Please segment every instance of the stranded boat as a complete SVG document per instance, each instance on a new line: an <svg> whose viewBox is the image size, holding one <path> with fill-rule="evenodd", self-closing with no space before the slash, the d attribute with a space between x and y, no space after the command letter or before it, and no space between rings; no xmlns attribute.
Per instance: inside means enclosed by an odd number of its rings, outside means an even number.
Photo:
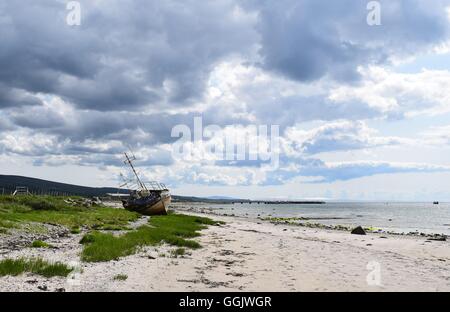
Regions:
<svg viewBox="0 0 450 312"><path fill-rule="evenodd" d="M164 184L156 182L152 182L144 183L139 177L132 162L136 158L130 158L126 152L125 155L126 159L125 161L130 167L135 177L138 188L137 190L132 190L129 197L125 200L122 200L123 207L127 210L137 212L146 215L166 215L168 207L171 201L171 196L170 192Z"/></svg>

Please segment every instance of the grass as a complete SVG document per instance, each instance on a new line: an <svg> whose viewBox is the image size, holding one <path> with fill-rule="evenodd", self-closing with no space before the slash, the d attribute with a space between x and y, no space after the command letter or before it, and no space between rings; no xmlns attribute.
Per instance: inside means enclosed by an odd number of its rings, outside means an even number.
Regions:
<svg viewBox="0 0 450 312"><path fill-rule="evenodd" d="M91 207L86 207L80 204L75 205L65 202L68 197L34 196L0 196L0 228L4 228L3 224L11 224L31 222L54 224L62 225L76 232L82 227L90 229L106 230L111 229L124 229L130 221L134 221L138 219L138 214L121 209L117 209L99 206Z"/></svg>
<svg viewBox="0 0 450 312"><path fill-rule="evenodd" d="M43 224L35 223L30 224L28 223L22 223L18 228L22 229L20 230L24 230L28 233L41 234L48 234L49 231L48 230Z"/></svg>
<svg viewBox="0 0 450 312"><path fill-rule="evenodd" d="M119 274L115 276L114 276L113 280L118 281L124 281L128 279L128 276L124 274Z"/></svg>
<svg viewBox="0 0 450 312"><path fill-rule="evenodd" d="M7 230L15 228L18 226L15 223L7 220L0 219L0 234L7 234L10 232Z"/></svg>
<svg viewBox="0 0 450 312"><path fill-rule="evenodd" d="M0 228L7 228L5 229L15 228L17 225L14 223L10 221L6 220L4 220L0 219Z"/></svg>
<svg viewBox="0 0 450 312"><path fill-rule="evenodd" d="M72 235L73 234L79 234L81 233L81 229L79 227L75 226L76 227L72 227L70 231Z"/></svg>
<svg viewBox="0 0 450 312"><path fill-rule="evenodd" d="M37 274L48 278L58 276L66 277L73 269L64 264L59 262L53 263L48 262L40 258L30 259L21 258L19 259L7 259L0 261L0 276L8 276L6 275L16 276L20 275L26 272Z"/></svg>
<svg viewBox="0 0 450 312"><path fill-rule="evenodd" d="M40 240L35 240L37 241L33 241L33 243L31 245L32 248L49 248L53 247L49 244L45 242Z"/></svg>
<svg viewBox="0 0 450 312"><path fill-rule="evenodd" d="M171 252L171 256L175 258L179 257L177 256L182 256L186 254L186 249L184 248L178 248L172 251Z"/></svg>
<svg viewBox="0 0 450 312"><path fill-rule="evenodd" d="M141 226L137 230L126 233L118 237L108 233L93 232L84 236L80 243L85 244L82 254L82 260L88 262L98 262L116 260L121 257L133 254L141 247L148 245L158 245L164 242L175 246L195 249L201 247L198 242L189 239L200 235L199 231L206 228L209 225L214 225L218 223L208 218L175 214L170 214L166 216L155 216L150 219L149 225Z"/></svg>

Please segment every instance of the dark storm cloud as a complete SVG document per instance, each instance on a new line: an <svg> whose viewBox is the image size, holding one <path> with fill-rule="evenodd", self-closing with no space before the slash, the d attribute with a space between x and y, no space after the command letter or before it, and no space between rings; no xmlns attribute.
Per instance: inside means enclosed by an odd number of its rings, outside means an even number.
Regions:
<svg viewBox="0 0 450 312"><path fill-rule="evenodd" d="M379 109L370 106L360 101L352 101L335 102L322 96L306 96L297 95L293 96L289 96L272 99L267 99L250 106L251 111L258 119L267 123L280 125L281 130L298 122L314 120L323 120L328 121L349 118L356 120L361 119L381 117L382 115Z"/></svg>
<svg viewBox="0 0 450 312"><path fill-rule="evenodd" d="M220 61L232 54L247 58L252 47L261 44L262 67L300 81L316 80L326 75L345 81L354 80L358 75L356 70L359 65L385 62L389 56L406 54L425 49L447 37L448 24L445 9L445 1L432 0L430 5L417 1L399 2L381 1L383 26L369 27L366 23L366 1L335 1L310 0L252 1L239 2L244 8L239 11L237 3L231 0L209 2L197 1L112 1L102 2L82 1L82 26L70 28L65 22L66 16L65 1L49 1L24 2L16 1L3 1L0 22L0 35L2 42L0 49L0 82L6 90L0 98L0 107L24 104L37 100L29 96L17 96L16 92L46 93L60 96L80 108L104 111L115 110L131 110L147 105L162 107L185 106L201 101L210 71ZM242 14L258 13L258 22L255 26L252 19Z"/></svg>
<svg viewBox="0 0 450 312"><path fill-rule="evenodd" d="M0 109L5 108L12 107L27 106L38 105L42 104L41 100L35 96L30 94L23 90L9 87L1 83L0 84Z"/></svg>
<svg viewBox="0 0 450 312"><path fill-rule="evenodd" d="M337 1L313 0L284 0L276 1L266 0L264 1L249 1L249 6L259 12L258 29L262 38L261 55L263 59L262 67L299 81L312 81L327 75L339 81L352 81L358 79L357 67L361 65L385 63L393 55L400 56L427 50L429 46L446 39L448 35L448 20L446 12L447 1L439 0L423 1L419 0L403 1L395 1L387 0L381 1L381 26L368 26L366 19L368 12L366 6L368 1L343 0Z"/></svg>
<svg viewBox="0 0 450 312"><path fill-rule="evenodd" d="M7 1L3 4L0 22L0 35L2 42L0 49L0 82L12 88L18 88L35 93L39 92L58 95L80 107L104 111L133 109L147 104L186 105L193 101L201 99L209 72L218 60L237 50L245 52L248 42L253 42L254 33L245 20L234 15L236 5L231 1L223 0L212 3L193 1L107 1L98 6L92 1L81 1L82 13L82 23L80 27L69 27L65 21L66 16L65 1L48 1L28 2Z"/></svg>
<svg viewBox="0 0 450 312"><path fill-rule="evenodd" d="M122 112L106 112L75 110L71 109L67 112L61 112L49 106L34 106L25 110L21 108L10 109L6 118L16 125L30 130L37 129L41 132L58 137L61 142L68 139L74 142L82 142L86 140L115 140L124 142L131 146L149 146L158 144L171 143L179 139L171 137L171 129L176 125L185 125L194 130L194 117L203 117L204 127L212 124L221 125L226 125L238 123L243 124L250 122L244 118L234 117L224 114L217 114L217 110L208 111L203 114L195 113L186 113L170 114L162 112L158 113Z"/></svg>

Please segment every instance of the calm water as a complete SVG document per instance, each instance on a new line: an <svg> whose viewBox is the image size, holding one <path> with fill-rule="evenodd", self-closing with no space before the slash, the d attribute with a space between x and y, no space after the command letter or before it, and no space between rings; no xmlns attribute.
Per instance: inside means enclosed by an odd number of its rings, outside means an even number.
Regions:
<svg viewBox="0 0 450 312"><path fill-rule="evenodd" d="M353 226L359 225L380 228L384 230L399 232L412 232L417 231L427 233L436 233L450 235L450 203L440 203L438 206L431 203L381 203L353 202L349 203L339 202L332 202L322 205L306 205L288 204L278 205L256 204L210 204L206 205L221 214L234 214L238 216L260 217L300 217L321 218L317 221L311 220L310 222L334 225L339 224ZM340 218L338 220L330 218Z"/></svg>

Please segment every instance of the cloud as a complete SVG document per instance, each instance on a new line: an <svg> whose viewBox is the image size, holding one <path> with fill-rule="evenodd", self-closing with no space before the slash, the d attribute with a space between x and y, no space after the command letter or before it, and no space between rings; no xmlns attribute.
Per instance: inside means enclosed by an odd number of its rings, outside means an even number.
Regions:
<svg viewBox="0 0 450 312"><path fill-rule="evenodd" d="M210 3L191 1L171 1L167 2L135 0L125 4L121 1L81 1L82 13L82 25L78 28L65 25L66 10L64 2L42 1L24 4L11 1L4 4L0 28L2 43L0 50L0 83L32 93L43 93L57 95L81 108L104 111L113 110L128 110L149 105L158 106L188 105L201 99L210 70L223 58L236 51L244 53L254 40L255 33L251 27L252 20L231 0L221 0Z"/></svg>
<svg viewBox="0 0 450 312"><path fill-rule="evenodd" d="M446 90L450 89L450 72L447 70L424 70L419 73L412 74L398 73L391 70L379 67L373 67L361 72L365 78L360 86L340 86L330 91L330 99L338 103L353 100L364 103L369 107L377 111L382 115L392 118L405 118L417 116L422 114L433 115L441 114L450 112L450 96Z"/></svg>
<svg viewBox="0 0 450 312"><path fill-rule="evenodd" d="M300 175L307 176L322 177L313 183L331 183L337 181L343 181L382 174L406 173L419 172L426 173L435 172L446 172L450 171L450 166L439 166L426 164L406 163L373 162L368 162L361 161L357 162L333 163L326 164L318 162L316 166L307 167L300 170Z"/></svg>
<svg viewBox="0 0 450 312"><path fill-rule="evenodd" d="M326 152L347 151L385 146L390 146L399 144L405 141L400 138L378 136L375 130L370 128L364 123L360 121L352 122L354 121L342 121L332 122L308 131L292 127L286 131L286 138L294 148L304 154L309 155Z"/></svg>
<svg viewBox="0 0 450 312"><path fill-rule="evenodd" d="M262 58L261 66L297 81L312 81L327 76L340 81L350 82L359 79L358 67L362 66L383 64L390 61L391 56L403 56L417 53L447 39L449 27L445 9L447 5L446 1L434 0L426 4L417 0L405 2L381 1L382 26L369 26L366 21L367 11L366 6L367 2L347 0L342 1L292 0L282 0L280 1L251 1L251 7L258 12L258 29L262 37L260 53Z"/></svg>
<svg viewBox="0 0 450 312"><path fill-rule="evenodd" d="M445 125L447 126L433 127L425 131L420 135L423 142L423 144L433 145L438 147L449 146L450 146L450 125Z"/></svg>
<svg viewBox="0 0 450 312"><path fill-rule="evenodd" d="M137 164L148 179L160 179L176 185L196 184L211 185L281 185L300 178L307 183L331 183L382 174L448 171L446 165L398 162L402 155L391 156L392 149L376 158L365 159L365 152L385 151L392 147L448 144L447 127L435 128L425 132L419 127L396 133L395 121L422 116L441 116L443 125L450 110L448 93L450 77L448 69L423 71L412 74L397 73L389 64L421 54L446 53L449 40L447 1L433 0L426 3L416 0L405 2L382 1L382 27L369 27L366 23L366 2L349 0L336 1L308 0L252 1L219 0L210 2L172 0L168 1L82 1L82 26L67 27L65 1L48 1L27 2L9 1L0 3L0 157L21 155L37 166L64 166L68 165L98 167L116 176L123 165L121 153L131 146L138 159ZM174 126L185 124L192 130L195 116L202 116L204 125L218 125L227 132L242 134L242 130L254 125L279 125L281 139L280 166L275 170L265 161L206 161L200 157L189 160L174 159L171 152L174 141L170 133ZM342 161L346 151L359 156L353 161ZM379 130L388 123L393 133ZM194 151L199 149L197 142L190 142Z"/></svg>
<svg viewBox="0 0 450 312"><path fill-rule="evenodd" d="M0 109L5 108L11 107L26 106L40 105L42 103L39 98L32 94L31 94L24 90L16 88L10 88L0 82Z"/></svg>

